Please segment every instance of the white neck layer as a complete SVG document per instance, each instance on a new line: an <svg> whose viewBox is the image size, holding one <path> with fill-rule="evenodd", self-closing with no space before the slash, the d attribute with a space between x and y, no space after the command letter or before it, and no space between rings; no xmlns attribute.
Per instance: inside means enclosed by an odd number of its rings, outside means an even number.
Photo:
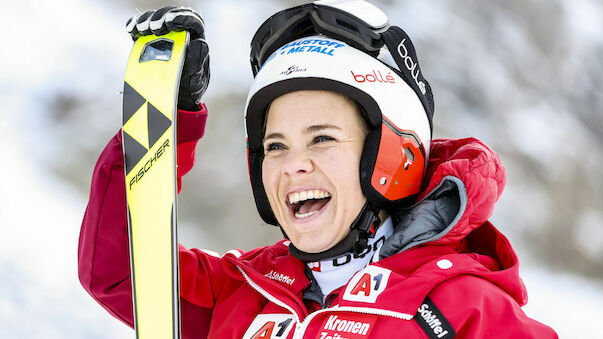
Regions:
<svg viewBox="0 0 603 339"><path fill-rule="evenodd" d="M393 222L389 216L377 230L375 237L368 240L368 248L361 254L357 256L349 252L338 257L333 258L320 261L307 263L323 294L323 303L328 295L336 289L344 285L351 279L354 274L367 266L386 238L388 238L393 232Z"/></svg>

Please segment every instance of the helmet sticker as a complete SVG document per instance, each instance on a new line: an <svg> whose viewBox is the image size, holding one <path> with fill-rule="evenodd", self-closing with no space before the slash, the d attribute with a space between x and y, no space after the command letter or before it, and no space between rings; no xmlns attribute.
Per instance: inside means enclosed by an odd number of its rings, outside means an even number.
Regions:
<svg viewBox="0 0 603 339"><path fill-rule="evenodd" d="M289 75L293 73L304 72L308 70L305 68L301 68L297 65L292 65L293 66L289 66L287 69L280 73L282 75Z"/></svg>
<svg viewBox="0 0 603 339"><path fill-rule="evenodd" d="M372 69L369 73L361 72L357 74L351 69L351 74L355 81L359 83L363 83L365 82L372 83L376 82L381 83L388 83L395 84L396 82L394 77L393 77L391 72L389 72L385 75L382 74L381 70Z"/></svg>
<svg viewBox="0 0 603 339"><path fill-rule="evenodd" d="M264 64L265 65L277 56L282 55L300 53L317 53L330 56L334 56L337 49L347 46L345 44L331 40L323 39L304 39L292 42L285 45L270 55Z"/></svg>
<svg viewBox="0 0 603 339"><path fill-rule="evenodd" d="M320 39L303 39L305 40L300 40L289 43L281 47L278 51L281 51L281 55L283 50L286 50L292 47L308 45L312 45L316 46L316 45L324 47L335 48L340 48L345 46L345 44L338 42L330 40Z"/></svg>

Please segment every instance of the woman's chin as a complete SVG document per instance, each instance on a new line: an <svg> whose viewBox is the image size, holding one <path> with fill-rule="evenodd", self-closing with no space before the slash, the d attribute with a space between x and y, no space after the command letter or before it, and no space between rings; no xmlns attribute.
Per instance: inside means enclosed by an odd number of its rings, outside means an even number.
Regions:
<svg viewBox="0 0 603 339"><path fill-rule="evenodd" d="M296 248L304 252L309 253L320 253L325 251L331 248L339 242L332 239L322 239L314 237L308 237L306 238L302 237L296 241L292 241Z"/></svg>
<svg viewBox="0 0 603 339"><path fill-rule="evenodd" d="M308 253L319 253L325 251L327 248L316 246L314 244L310 245L303 244L299 246L296 245L297 248L302 251Z"/></svg>

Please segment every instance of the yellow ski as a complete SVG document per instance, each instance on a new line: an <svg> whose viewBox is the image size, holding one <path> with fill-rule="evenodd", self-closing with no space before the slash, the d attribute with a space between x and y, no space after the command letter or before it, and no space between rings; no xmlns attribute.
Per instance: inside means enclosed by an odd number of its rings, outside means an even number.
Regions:
<svg viewBox="0 0 603 339"><path fill-rule="evenodd" d="M138 37L130 54L125 77L123 97L123 116L122 137L124 153L126 179L125 183L129 224L131 269L136 336L140 339L151 339L180 338L178 247L176 231L177 204L176 197L176 108L180 76L188 40L188 32L182 31L159 36L154 35Z"/></svg>

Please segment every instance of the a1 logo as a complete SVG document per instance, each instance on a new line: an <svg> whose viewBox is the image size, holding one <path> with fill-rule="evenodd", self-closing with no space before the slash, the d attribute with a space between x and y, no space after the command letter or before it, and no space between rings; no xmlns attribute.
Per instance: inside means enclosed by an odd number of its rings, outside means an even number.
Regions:
<svg viewBox="0 0 603 339"><path fill-rule="evenodd" d="M369 266L355 274L347 285L343 296L343 300L374 303L379 295L385 290L391 271L387 269L375 266L370 266Z"/></svg>
<svg viewBox="0 0 603 339"><path fill-rule="evenodd" d="M245 339L279 339L286 338L293 327L295 323L293 316L290 314L261 314L256 317L247 330L243 337Z"/></svg>

